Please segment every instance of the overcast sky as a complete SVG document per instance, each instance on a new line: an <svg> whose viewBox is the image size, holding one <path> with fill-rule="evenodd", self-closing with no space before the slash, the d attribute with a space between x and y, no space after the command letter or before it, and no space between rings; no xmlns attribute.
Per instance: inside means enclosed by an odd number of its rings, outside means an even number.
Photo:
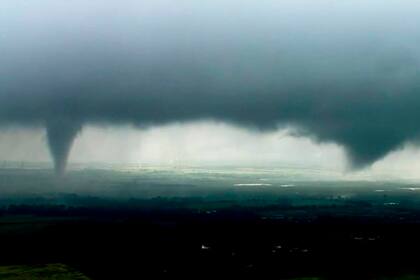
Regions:
<svg viewBox="0 0 420 280"><path fill-rule="evenodd" d="M54 0L0 2L0 113L1 135L0 150L3 158L18 157L23 147L32 147L24 156L30 159L45 158L46 150L38 142L48 143L58 169L64 169L67 156L76 137L72 160L96 160L135 161L138 156L143 160L172 160L178 158L194 161L220 160L309 163L321 166L350 166L357 169L368 168L405 147L415 148L419 139L420 71L419 1L270 1L194 1L190 0L172 1L60 1ZM294 137L285 136L285 128L293 132ZM32 142L21 146L23 137ZM100 130L91 126L111 127ZM126 129L131 125L141 130Z"/></svg>

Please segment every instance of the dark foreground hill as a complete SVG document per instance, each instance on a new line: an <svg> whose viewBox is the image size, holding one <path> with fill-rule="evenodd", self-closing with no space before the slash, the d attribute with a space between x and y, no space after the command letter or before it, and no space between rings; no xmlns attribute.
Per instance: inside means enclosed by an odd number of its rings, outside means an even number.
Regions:
<svg viewBox="0 0 420 280"><path fill-rule="evenodd" d="M90 280L86 276L65 265L61 264L48 264L48 265L16 266L0 266L0 279L7 280L47 280Z"/></svg>

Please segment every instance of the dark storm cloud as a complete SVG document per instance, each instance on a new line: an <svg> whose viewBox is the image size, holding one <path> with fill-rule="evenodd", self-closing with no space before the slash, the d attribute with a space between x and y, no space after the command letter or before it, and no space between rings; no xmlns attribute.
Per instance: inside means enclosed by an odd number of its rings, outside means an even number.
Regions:
<svg viewBox="0 0 420 280"><path fill-rule="evenodd" d="M122 3L73 1L37 1L35 5L27 1L4 1L0 6L0 120L1 124L46 125L50 147L58 169L63 169L72 140L84 123L132 123L139 126L200 119L216 119L259 130L273 129L283 125L294 126L299 134L306 135L320 141L332 141L344 146L354 166L366 166L409 141L417 141L420 131L420 87L419 54L420 32L417 27L420 23L417 15L420 5L409 1L403 6L397 2L359 1L344 3L337 1L320 1L317 5L312 1L196 1L179 1L145 1L141 4L127 1Z"/></svg>

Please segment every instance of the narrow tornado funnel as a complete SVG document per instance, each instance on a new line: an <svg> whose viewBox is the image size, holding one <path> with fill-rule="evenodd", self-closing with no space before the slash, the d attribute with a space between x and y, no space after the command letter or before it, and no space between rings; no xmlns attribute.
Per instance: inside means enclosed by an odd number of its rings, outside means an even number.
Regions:
<svg viewBox="0 0 420 280"><path fill-rule="evenodd" d="M46 126L47 130L47 134L49 149L53 160L56 174L60 176L64 174L66 167L68 158L71 148L73 142L78 133L81 129L81 124L72 120L66 119L57 119L55 120L49 120Z"/></svg>

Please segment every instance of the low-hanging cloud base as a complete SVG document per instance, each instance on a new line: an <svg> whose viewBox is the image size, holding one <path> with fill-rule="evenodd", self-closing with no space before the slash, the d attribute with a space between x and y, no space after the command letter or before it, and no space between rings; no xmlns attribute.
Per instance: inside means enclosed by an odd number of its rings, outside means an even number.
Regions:
<svg viewBox="0 0 420 280"><path fill-rule="evenodd" d="M114 2L56 1L45 0L20 5L13 1L3 1L0 5L0 29L0 50L2 57L0 68L0 124L32 126L44 124L48 132L48 142L57 173L63 173L74 138L84 125L102 123L115 125L129 123L141 127L205 119L225 122L256 131L266 131L288 126L294 127L297 134L310 137L316 141L337 143L345 148L353 168L362 168L370 165L408 142L417 144L420 133L420 79L419 16L415 13L420 7L415 1L403 6L400 2L356 1L357 5L349 5L340 1L327 1L322 4L305 1L240 1L204 1L199 5L193 1L185 1L174 7L170 1Z"/></svg>

